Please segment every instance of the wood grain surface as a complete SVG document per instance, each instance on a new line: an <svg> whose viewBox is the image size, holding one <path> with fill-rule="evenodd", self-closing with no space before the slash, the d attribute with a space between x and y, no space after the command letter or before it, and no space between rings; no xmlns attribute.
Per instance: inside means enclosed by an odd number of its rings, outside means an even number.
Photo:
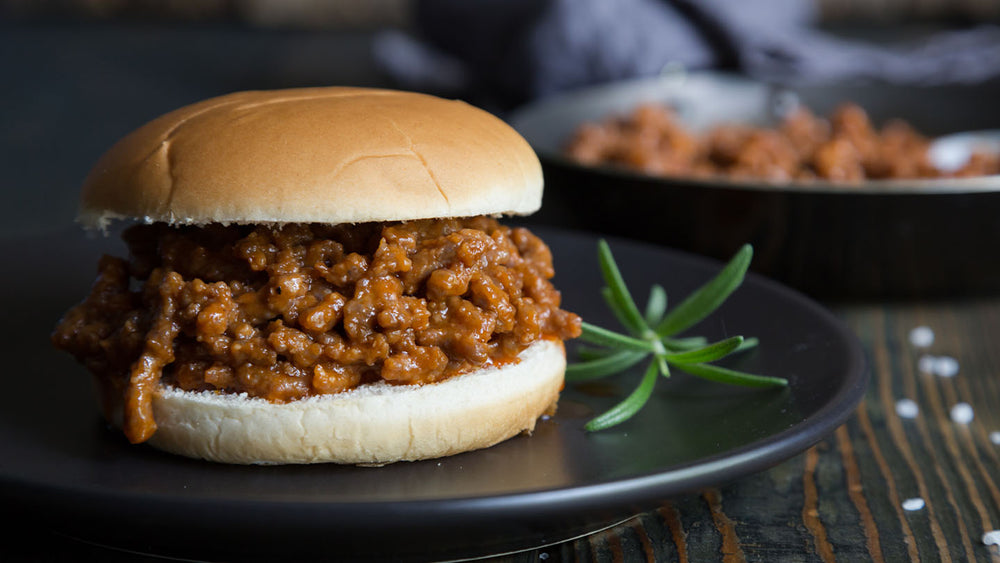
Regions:
<svg viewBox="0 0 1000 563"><path fill-rule="evenodd" d="M991 441L990 432L1000 432L1000 298L949 302L839 305L832 308L861 339L873 374L864 401L847 423L809 450L762 473L664 502L660 507L607 530L574 541L497 559L501 561L696 562L817 562L976 561L1000 563L1000 547L983 544L983 533L1000 528L1000 445ZM955 358L960 370L951 378L920 370L923 356ZM922 325L934 331L934 342L925 348L912 344L909 332ZM951 408L962 401L972 406L975 417L968 425L952 421ZM914 418L901 417L895 410L899 399L912 399L920 410ZM925 505L917 511L902 508L907 499L922 499Z"/></svg>

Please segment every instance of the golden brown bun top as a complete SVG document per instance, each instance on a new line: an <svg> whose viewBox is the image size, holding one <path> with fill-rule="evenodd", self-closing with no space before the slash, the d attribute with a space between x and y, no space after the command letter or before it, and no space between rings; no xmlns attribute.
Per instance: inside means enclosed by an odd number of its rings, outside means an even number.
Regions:
<svg viewBox="0 0 1000 563"><path fill-rule="evenodd" d="M331 87L233 93L186 106L157 118L123 138L101 157L82 186L80 221L89 227L104 227L110 219L127 217L178 224L298 222L346 223L497 214L528 214L541 206L542 176L539 161L525 139L497 117L467 104L423 94L377 89Z"/></svg>

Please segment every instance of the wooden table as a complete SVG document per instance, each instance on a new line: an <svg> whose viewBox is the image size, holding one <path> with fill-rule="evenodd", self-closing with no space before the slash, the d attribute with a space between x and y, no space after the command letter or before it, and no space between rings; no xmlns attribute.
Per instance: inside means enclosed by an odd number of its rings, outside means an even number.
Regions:
<svg viewBox="0 0 1000 563"><path fill-rule="evenodd" d="M1000 526L1000 435L1000 323L1000 298L927 303L855 304L831 307L860 337L872 372L865 400L846 424L809 450L763 473L670 500L658 508L603 532L542 550L505 557L504 561L670 561L685 562L800 561L807 562L982 561L1000 562L1000 546L983 545L982 534ZM961 369L951 378L920 371L920 359L925 356L956 358ZM970 404L976 417L968 425L952 421L950 409L961 401ZM934 342L924 349L911 344L910 331L922 325L934 331ZM909 398L920 407L915 418L905 418L896 413L897 400ZM922 499L925 505L916 511L903 508L908 499Z"/></svg>

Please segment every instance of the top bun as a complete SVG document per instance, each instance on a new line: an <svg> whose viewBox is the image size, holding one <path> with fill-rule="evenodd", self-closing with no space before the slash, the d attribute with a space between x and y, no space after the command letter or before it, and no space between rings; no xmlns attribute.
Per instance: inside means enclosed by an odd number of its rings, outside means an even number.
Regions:
<svg viewBox="0 0 1000 563"><path fill-rule="evenodd" d="M467 216L483 214L529 214L541 206L542 176L539 161L526 140L497 117L460 101L446 100L429 95L378 89L332 87L234 93L186 106L157 118L123 138L101 157L82 186L80 221L86 226L104 228L110 219L130 218L174 224L322 222L331 224Z"/></svg>

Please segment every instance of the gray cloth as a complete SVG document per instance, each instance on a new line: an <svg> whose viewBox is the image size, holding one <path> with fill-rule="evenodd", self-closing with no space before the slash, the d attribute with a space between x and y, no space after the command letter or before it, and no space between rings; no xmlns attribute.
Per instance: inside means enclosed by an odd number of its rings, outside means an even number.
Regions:
<svg viewBox="0 0 1000 563"><path fill-rule="evenodd" d="M760 79L789 83L810 83L848 79L879 79L898 84L937 84L978 82L1000 76L1000 27L987 26L935 35L921 43L904 48L889 48L836 37L816 29L814 3L809 0L427 0L417 0L418 37L388 31L376 39L375 57L385 72L406 88L460 96L494 106L511 105L557 92L604 82L654 75L671 66L736 70Z"/></svg>

